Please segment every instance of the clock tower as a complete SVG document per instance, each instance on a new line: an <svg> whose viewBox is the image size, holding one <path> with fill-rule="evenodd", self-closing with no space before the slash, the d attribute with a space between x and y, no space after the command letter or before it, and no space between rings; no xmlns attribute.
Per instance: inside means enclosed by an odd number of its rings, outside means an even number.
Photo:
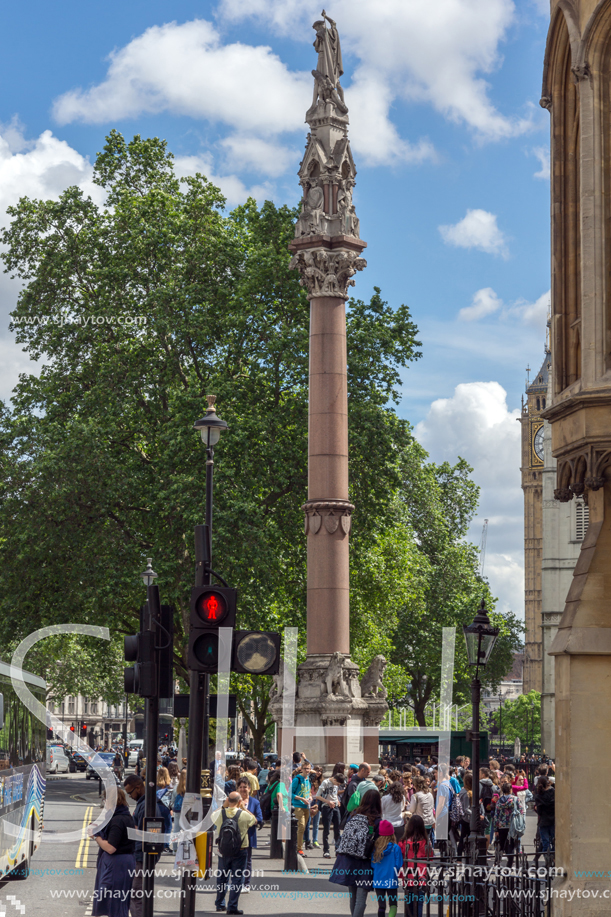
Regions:
<svg viewBox="0 0 611 917"><path fill-rule="evenodd" d="M542 692L542 591L543 495L544 443L545 423L541 415L546 406L551 355L547 347L543 364L532 382L526 385L526 401L523 400L521 417L522 433L521 471L524 496L525 593L525 629L524 693L534 690Z"/></svg>

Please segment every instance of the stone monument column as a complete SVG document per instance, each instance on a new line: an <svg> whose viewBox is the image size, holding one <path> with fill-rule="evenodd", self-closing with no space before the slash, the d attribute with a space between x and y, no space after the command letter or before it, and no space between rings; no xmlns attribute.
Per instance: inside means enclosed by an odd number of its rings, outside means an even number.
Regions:
<svg viewBox="0 0 611 917"><path fill-rule="evenodd" d="M377 726L387 708L382 681L384 661L380 656L372 663L362 692L358 666L350 660L349 539L353 506L349 501L347 355L345 302L355 273L367 265L361 254L367 244L360 239L359 224L352 198L356 172L348 138L348 111L340 81L343 71L340 41L335 22L323 13L323 19L314 23L317 60L312 104L305 117L311 129L299 173L303 193L302 208L290 248L293 254L291 266L299 271L310 302L308 499L304 507L307 544L307 660L300 668L296 704L296 725L356 727L348 736L308 737L298 745L314 763L326 763L369 756L377 764L377 738L364 743L358 732L360 725Z"/></svg>

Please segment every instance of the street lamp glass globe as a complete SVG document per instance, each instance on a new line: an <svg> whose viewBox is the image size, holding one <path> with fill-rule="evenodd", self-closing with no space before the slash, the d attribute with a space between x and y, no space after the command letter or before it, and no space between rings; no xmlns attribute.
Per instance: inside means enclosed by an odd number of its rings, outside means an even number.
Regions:
<svg viewBox="0 0 611 917"><path fill-rule="evenodd" d="M154 579L158 577L156 573L152 567L152 558L147 558L147 568L141 575L142 580L147 587L154 584Z"/></svg>
<svg viewBox="0 0 611 917"><path fill-rule="evenodd" d="M217 427L203 426L200 429L201 439L206 446L214 446L219 442L221 429Z"/></svg>
<svg viewBox="0 0 611 917"><path fill-rule="evenodd" d="M487 614L487 610L483 598L480 608L472 623L468 625L464 625L463 630L466 644L469 666L485 667L489 659L499 634L499 629L492 626Z"/></svg>

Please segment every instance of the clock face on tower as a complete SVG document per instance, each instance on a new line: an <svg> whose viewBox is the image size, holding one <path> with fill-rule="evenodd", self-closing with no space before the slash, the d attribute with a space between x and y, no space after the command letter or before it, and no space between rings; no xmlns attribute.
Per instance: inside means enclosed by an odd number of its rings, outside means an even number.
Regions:
<svg viewBox="0 0 611 917"><path fill-rule="evenodd" d="M533 448L536 455L539 460L542 461L544 460L544 425L542 424L536 431L534 435L533 442Z"/></svg>

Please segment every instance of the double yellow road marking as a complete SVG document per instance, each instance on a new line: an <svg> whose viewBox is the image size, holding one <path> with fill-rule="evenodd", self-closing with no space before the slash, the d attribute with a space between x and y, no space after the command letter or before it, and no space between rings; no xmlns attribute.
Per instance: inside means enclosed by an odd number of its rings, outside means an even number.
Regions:
<svg viewBox="0 0 611 917"><path fill-rule="evenodd" d="M75 868L88 868L88 859L92 840L87 834L87 828L90 822L93 818L93 806L88 806L84 816L81 837L75 864Z"/></svg>

